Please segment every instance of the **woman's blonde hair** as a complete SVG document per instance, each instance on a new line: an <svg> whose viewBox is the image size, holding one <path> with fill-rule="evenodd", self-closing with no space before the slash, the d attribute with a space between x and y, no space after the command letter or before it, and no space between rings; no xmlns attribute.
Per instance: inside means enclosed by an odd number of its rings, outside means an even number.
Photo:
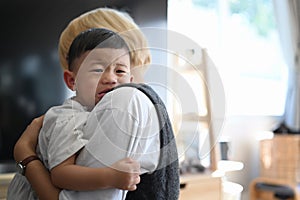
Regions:
<svg viewBox="0 0 300 200"><path fill-rule="evenodd" d="M120 34L126 42L130 49L131 53L131 66L134 67L140 66L144 66L150 63L151 59L150 52L148 48L148 43L144 35L138 26L128 14L120 11L109 8L98 8L83 14L71 21L61 34L59 41L59 45L58 50L61 67L65 70L68 69L68 64L67 57L70 46L75 37L81 32L91 28L105 28L111 30Z"/></svg>

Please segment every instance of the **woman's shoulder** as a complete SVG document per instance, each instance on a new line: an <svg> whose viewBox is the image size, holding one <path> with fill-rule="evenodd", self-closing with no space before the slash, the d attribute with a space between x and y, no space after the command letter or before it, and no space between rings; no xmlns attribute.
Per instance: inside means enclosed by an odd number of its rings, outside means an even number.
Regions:
<svg viewBox="0 0 300 200"><path fill-rule="evenodd" d="M156 115L156 111L155 106L147 95L143 91L138 88L129 86L127 85L123 85L125 86L115 88L115 89L105 95L102 99L97 105L94 109L95 110L114 110L114 112L120 112L124 113L125 112L132 116L136 116L134 117L139 119L143 118L147 119L148 117L153 118L153 115L157 116Z"/></svg>
<svg viewBox="0 0 300 200"><path fill-rule="evenodd" d="M142 106L153 106L153 104L146 93L138 87L137 88L135 84L134 86L128 84L124 84L115 88L115 89L105 95L105 98L102 99L105 101L109 100L112 104L118 104L122 105L125 103L126 105L131 104L136 104Z"/></svg>

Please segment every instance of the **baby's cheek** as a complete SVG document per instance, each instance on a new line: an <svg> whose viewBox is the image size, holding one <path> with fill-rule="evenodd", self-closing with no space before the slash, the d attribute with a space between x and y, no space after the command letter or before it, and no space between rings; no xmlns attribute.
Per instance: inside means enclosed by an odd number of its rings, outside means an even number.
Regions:
<svg viewBox="0 0 300 200"><path fill-rule="evenodd" d="M94 104L95 100L96 92L97 85L93 84L87 84L84 90L86 91L84 91L85 99L86 99L89 101L89 105L92 101Z"/></svg>

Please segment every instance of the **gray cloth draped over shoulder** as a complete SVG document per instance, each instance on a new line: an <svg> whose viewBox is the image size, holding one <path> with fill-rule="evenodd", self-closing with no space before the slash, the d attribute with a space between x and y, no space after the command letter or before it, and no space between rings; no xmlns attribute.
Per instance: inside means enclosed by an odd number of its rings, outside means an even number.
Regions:
<svg viewBox="0 0 300 200"><path fill-rule="evenodd" d="M130 191L127 193L126 200L177 200L179 197L180 184L179 177L179 169L178 154L174 135L170 120L165 106L163 102L155 91L149 86L145 84L135 84L131 83L129 84L123 84L117 87L134 87L138 89L144 93L152 102L155 106L158 116L160 128L160 157L158 166L156 170L152 173L145 174L141 175L141 182L137 185L137 189L134 191Z"/></svg>

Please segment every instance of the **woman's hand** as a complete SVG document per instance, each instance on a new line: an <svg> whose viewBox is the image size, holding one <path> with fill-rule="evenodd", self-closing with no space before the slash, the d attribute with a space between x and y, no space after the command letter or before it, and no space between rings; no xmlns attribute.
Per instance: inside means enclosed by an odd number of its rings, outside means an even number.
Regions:
<svg viewBox="0 0 300 200"><path fill-rule="evenodd" d="M125 158L115 163L110 167L111 171L114 175L113 177L115 177L112 181L112 186L120 189L127 190L131 191L136 190L137 186L136 186L140 181L140 164L136 161L130 158Z"/></svg>
<svg viewBox="0 0 300 200"><path fill-rule="evenodd" d="M44 116L39 116L41 117L36 118L32 121L30 125L28 125L26 129L16 143L14 149L14 157L16 161L20 161L23 160L29 156L34 155L36 155L36 152L35 152L38 139L39 131L41 129L43 122L43 120Z"/></svg>

